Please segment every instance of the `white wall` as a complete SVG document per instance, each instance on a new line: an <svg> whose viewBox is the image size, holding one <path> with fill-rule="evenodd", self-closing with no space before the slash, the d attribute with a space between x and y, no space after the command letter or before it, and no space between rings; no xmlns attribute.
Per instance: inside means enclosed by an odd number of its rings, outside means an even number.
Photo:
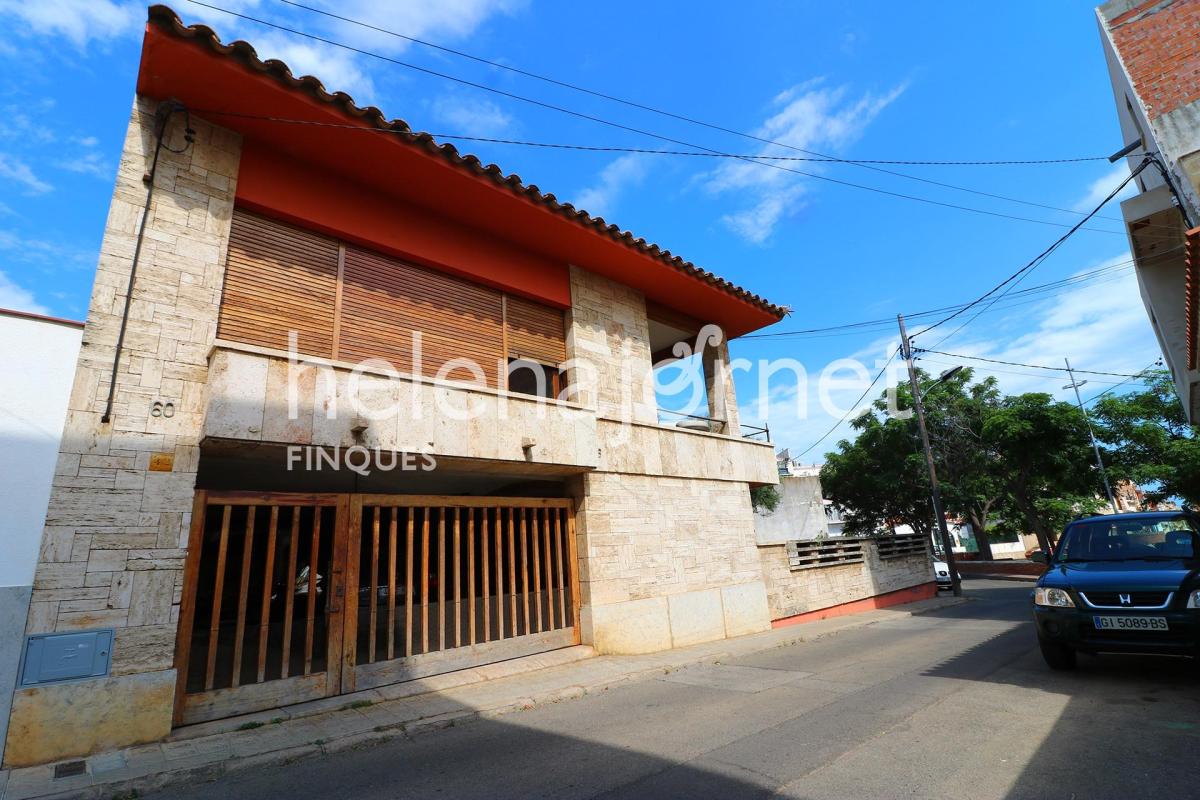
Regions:
<svg viewBox="0 0 1200 800"><path fill-rule="evenodd" d="M0 586L31 586L69 396L82 335L82 326L23 316L0 309L0 511L0 543L5 557L0 558Z"/></svg>
<svg viewBox="0 0 1200 800"><path fill-rule="evenodd" d="M792 540L814 539L828 534L821 487L819 478L816 474L803 476L781 475L779 486L780 502L774 512L768 513L757 511L754 518L756 540L759 545L781 543Z"/></svg>

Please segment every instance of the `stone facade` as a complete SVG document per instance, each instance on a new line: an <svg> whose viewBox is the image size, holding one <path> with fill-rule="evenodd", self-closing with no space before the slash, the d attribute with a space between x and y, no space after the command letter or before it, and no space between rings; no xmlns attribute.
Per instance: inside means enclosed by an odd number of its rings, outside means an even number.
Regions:
<svg viewBox="0 0 1200 800"><path fill-rule="evenodd" d="M340 409L334 420L322 411L350 394L350 365L331 362L303 370L296 383L300 418L289 418L287 355L215 339L240 152L238 137L194 118L195 143L184 149L180 118L172 121L168 143L181 153L162 151L121 357L111 423L101 423L146 187L142 182L154 145L154 104L139 98L129 127L74 381L26 627L27 633L114 628L112 674L102 679L42 686L17 692L4 763L16 767L161 738L171 729L175 682L174 657L187 543L201 444L205 439L253 443L363 445L497 463L566 465L554 474L576 473L565 488L576 500L582 636L604 653L646 652L764 630L770 625L767 594L755 545L748 486L777 481L772 447L737 437L736 404L723 341L706 355L714 407L723 409L731 436L658 425L645 301L639 292L578 268L570 268L573 306L567 314L567 359L575 359L572 402L545 403L490 389L366 371L357 379L359 399L373 408L413 400L421 410L373 417L363 431L358 415ZM86 736L50 736L40 733L67 708ZM443 410L471 406L485 413L463 422Z"/></svg>
<svg viewBox="0 0 1200 800"><path fill-rule="evenodd" d="M569 359L588 360L591 370L576 372L581 403L594 405L598 414L599 466L576 485L584 637L601 653L648 652L758 631L769 627L765 590L756 553L748 484L778 480L772 447L730 435L698 433L658 425L653 393L648 326L644 296L636 291L572 266L572 304L567 337ZM725 368L729 354L723 342L706 357L717 380L708 384L736 430L736 400Z"/></svg>
<svg viewBox="0 0 1200 800"><path fill-rule="evenodd" d="M161 737L170 727L170 689L183 566L205 405L209 350L214 338L240 150L238 136L194 119L195 142L178 154L164 148L160 156L117 379L111 422L102 422L138 230L147 190L144 180L154 148L155 103L139 97L133 109L109 213L66 420L33 588L26 633L115 628L110 679L17 690L4 764L13 766ZM95 735L50 742L20 732L45 729L38 720L67 703L72 731L89 730ZM167 144L183 150L183 118L176 114L168 128ZM112 704L139 709L139 724L113 719ZM88 703L72 701L86 691ZM145 691L155 702L138 700Z"/></svg>
<svg viewBox="0 0 1200 800"><path fill-rule="evenodd" d="M567 316L567 348L569 360L582 362L572 370L569 379L575 393L574 399L597 412L602 417L616 420L656 424L658 419L654 393L648 322L644 297L640 292L578 267L570 266L572 306Z"/></svg>
<svg viewBox="0 0 1200 800"><path fill-rule="evenodd" d="M925 555L884 560L879 559L876 546L868 542L865 548L867 555L866 562L794 571L789 568L785 544L758 546L762 576L766 586L771 620L777 620L864 599L910 587L934 582L931 560Z"/></svg>
<svg viewBox="0 0 1200 800"><path fill-rule="evenodd" d="M747 483L595 472L582 477L583 495L577 518L580 557L583 628L596 650L607 653L648 652L762 630L769 627L766 598L756 551Z"/></svg>

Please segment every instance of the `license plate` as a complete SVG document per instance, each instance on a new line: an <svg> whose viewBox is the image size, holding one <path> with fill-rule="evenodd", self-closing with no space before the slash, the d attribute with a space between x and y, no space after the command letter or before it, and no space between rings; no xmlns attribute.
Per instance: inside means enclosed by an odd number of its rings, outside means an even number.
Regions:
<svg viewBox="0 0 1200 800"><path fill-rule="evenodd" d="M1101 630L1128 630L1159 631L1168 630L1168 624L1166 618L1162 617L1142 616L1131 616L1097 615L1093 617L1095 628Z"/></svg>

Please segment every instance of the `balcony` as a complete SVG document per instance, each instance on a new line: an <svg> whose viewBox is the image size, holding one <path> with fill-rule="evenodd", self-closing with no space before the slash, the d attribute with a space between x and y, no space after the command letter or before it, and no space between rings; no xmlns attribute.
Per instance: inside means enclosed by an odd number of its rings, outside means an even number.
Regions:
<svg viewBox="0 0 1200 800"><path fill-rule="evenodd" d="M218 340L210 356L209 398L204 431L206 439L329 447L362 446L371 449L433 454L441 458L482 459L525 464L560 465L578 471L594 469L599 465L596 413L575 403L545 400L471 384L401 375L324 359L311 359L293 365L285 352Z"/></svg>

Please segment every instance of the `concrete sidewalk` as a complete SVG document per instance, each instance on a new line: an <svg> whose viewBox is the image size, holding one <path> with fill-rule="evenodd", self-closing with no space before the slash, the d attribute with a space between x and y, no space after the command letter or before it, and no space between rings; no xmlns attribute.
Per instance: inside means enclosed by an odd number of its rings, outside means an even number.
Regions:
<svg viewBox="0 0 1200 800"><path fill-rule="evenodd" d="M235 770L277 764L414 735L475 719L491 717L595 693L621 683L673 671L692 664L710 662L816 639L844 630L910 616L964 602L963 598L948 597L776 629L758 634L640 656L593 656L588 647L575 647L470 670L178 730L166 741L92 756L72 763L75 774L63 775L62 763L0 772L0 800L57 797L113 798L187 781L208 780Z"/></svg>

